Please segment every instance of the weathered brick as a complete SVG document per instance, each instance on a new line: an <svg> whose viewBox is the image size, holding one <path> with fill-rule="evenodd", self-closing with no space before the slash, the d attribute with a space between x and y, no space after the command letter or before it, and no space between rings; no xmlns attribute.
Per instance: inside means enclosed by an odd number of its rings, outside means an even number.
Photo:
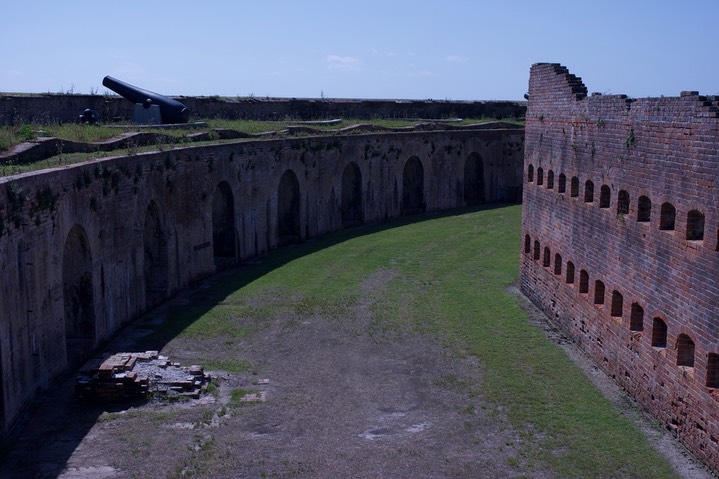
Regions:
<svg viewBox="0 0 719 479"><path fill-rule="evenodd" d="M526 131L523 239L562 256L562 269L571 261L576 277L573 285L524 250L521 256L521 288L544 311L558 322L596 362L611 376L713 468L719 468L719 423L705 420L717 416L719 404L715 372L709 371L710 355L719 354L719 290L716 283L719 270L719 190L716 180L719 176L719 122L713 116L715 107L695 92L683 92L680 97L631 99L615 95L587 95L574 80L568 80L567 70L554 64L535 64L531 69ZM539 171L567 177L566 193L539 184L535 175ZM669 230L659 230L663 202L675 208L674 226ZM643 310L643 332L631 331L631 314L634 303ZM622 317L612 317L611 298L614 290L622 296ZM651 200L650 221L641 221L640 195ZM616 211L621 190L629 195L628 213ZM577 291L580 270L588 273L587 295ZM605 305L594 305L596 287L605 285ZM660 329L659 318L666 326L666 346L656 346ZM583 201L588 181L594 182L594 202ZM600 208L600 191L609 187L609 207ZM578 190L575 197L568 184L577 176Z"/></svg>

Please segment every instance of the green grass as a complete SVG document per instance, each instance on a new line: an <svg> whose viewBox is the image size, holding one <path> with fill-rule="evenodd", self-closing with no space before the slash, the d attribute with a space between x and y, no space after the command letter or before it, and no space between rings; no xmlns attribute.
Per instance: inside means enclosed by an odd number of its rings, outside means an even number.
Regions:
<svg viewBox="0 0 719 479"><path fill-rule="evenodd" d="M236 408L248 405L257 404L253 401L243 401L242 398L249 394L253 394L257 393L257 389L249 389L237 388L230 391L230 396L229 407Z"/></svg>
<svg viewBox="0 0 719 479"><path fill-rule="evenodd" d="M96 142L110 139L117 136L126 131L132 131L132 125L127 125L127 129L110 128L103 125L80 125L71 123L44 125L39 124L31 125L0 126L0 152L5 151L21 143L39 137L54 137L64 140L79 142ZM173 137L179 142L187 135L205 131L209 132L215 128L227 128L250 134L281 131L291 125L302 124L291 120L280 121L236 120L206 119L207 128L163 129L143 129L142 131L159 133L163 135ZM356 124L371 124L390 128L395 127L403 127L415 125L420 122L413 120L390 119L343 119L340 123L327 125L319 124L307 124L306 126L325 131L344 128ZM480 123L499 120L492 118L481 118L479 119L464 119L460 122L453 122L450 124L456 126ZM513 124L523 124L522 120L506 119L501 121Z"/></svg>
<svg viewBox="0 0 719 479"><path fill-rule="evenodd" d="M362 298L360 284L371 275L387 270L393 273L380 292L373 292L369 333L381 339L386 335L411 331L434 334L459 354L476 356L483 367L483 382L479 385L465 383L463 378L448 376L445 381L486 399L523 435L522 447L508 466L524 473L550 468L557 477L609 478L614 477L661 478L676 477L666 462L650 447L638 429L609 403L563 352L535 327L505 288L517 280L518 268L521 206L505 206L476 211L468 210L434 218L405 218L386 225L346 231L271 253L260 264L246 267L218 282L215 288L198 292L204 302L198 311L179 321L169 321L175 329L163 332L173 337L241 336L288 312L340 318Z"/></svg>

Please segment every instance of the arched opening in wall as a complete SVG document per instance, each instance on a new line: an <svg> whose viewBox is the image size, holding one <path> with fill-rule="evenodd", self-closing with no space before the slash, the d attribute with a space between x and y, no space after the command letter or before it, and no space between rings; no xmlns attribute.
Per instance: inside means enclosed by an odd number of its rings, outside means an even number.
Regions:
<svg viewBox="0 0 719 479"><path fill-rule="evenodd" d="M529 253L531 252L531 240L529 234L525 235L524 248L524 253L528 254Z"/></svg>
<svg viewBox="0 0 719 479"><path fill-rule="evenodd" d="M594 305L603 305L605 302L605 287L604 283L600 280L595 280L594 299Z"/></svg>
<svg viewBox="0 0 719 479"><path fill-rule="evenodd" d="M87 357L94 347L96 332L94 298L92 278L92 255L87 235L84 229L76 224L71 229L64 244L63 255L63 292L66 352L68 365L76 365Z"/></svg>
<svg viewBox="0 0 719 479"><path fill-rule="evenodd" d="M677 351L677 366L694 367L695 349L695 344L689 336L681 333L677 339L676 347Z"/></svg>
<svg viewBox="0 0 719 479"><path fill-rule="evenodd" d="M551 255L550 250L549 248L545 246L544 250L543 261L543 266L545 267L549 267L551 262Z"/></svg>
<svg viewBox="0 0 719 479"><path fill-rule="evenodd" d="M599 208L609 208L610 206L611 191L609 185L602 185L600 188L600 195Z"/></svg>
<svg viewBox="0 0 719 479"><path fill-rule="evenodd" d="M342 228L346 228L361 225L363 221L362 192L362 181L361 172L357 164L350 161L344 169L342 177L341 202Z"/></svg>
<svg viewBox="0 0 719 479"><path fill-rule="evenodd" d="M0 380L0 431L5 431L5 420L4 422L5 414L4 399L5 379ZM1 358L0 360L0 378L4 378L2 364ZM0 344L0 359L2 356L2 348Z"/></svg>
<svg viewBox="0 0 719 479"><path fill-rule="evenodd" d="M632 303L631 307L630 318L630 331L643 331L643 325L644 311L642 307L637 303Z"/></svg>
<svg viewBox="0 0 719 479"><path fill-rule="evenodd" d="M573 262L569 261L568 260L566 267L566 275L565 280L567 284L573 284L575 280L574 278L575 274L575 268Z"/></svg>
<svg viewBox="0 0 719 479"><path fill-rule="evenodd" d="M403 187L402 210L402 215L407 215L421 213L425 211L424 200L424 175L422 163L416 156L412 156L406 161L403 172Z"/></svg>
<svg viewBox="0 0 719 479"><path fill-rule="evenodd" d="M617 203L617 217L623 217L629 214L630 197L628 192L625 190L620 190L618 194Z"/></svg>
<svg viewBox="0 0 719 479"><path fill-rule="evenodd" d="M551 170L549 170L547 174L547 189L551 189L550 190L554 188L554 172Z"/></svg>
<svg viewBox="0 0 719 479"><path fill-rule="evenodd" d="M585 183L584 198L584 202L587 203L593 203L594 199L594 185L592 181L588 179Z"/></svg>
<svg viewBox="0 0 719 479"><path fill-rule="evenodd" d="M558 193L565 193L566 189L566 177L563 173L559 175L558 180Z"/></svg>
<svg viewBox="0 0 719 479"><path fill-rule="evenodd" d="M278 188L278 242L280 246L292 243L299 242L301 237L300 220L300 194L299 183L296 175L292 170L288 169L283 174L280 180Z"/></svg>
<svg viewBox="0 0 719 479"><path fill-rule="evenodd" d="M623 296L616 290L612 292L611 315L613 317L623 317Z"/></svg>
<svg viewBox="0 0 719 479"><path fill-rule="evenodd" d="M147 309L157 304L168 295L169 273L168 248L167 235L163 226L163 217L157 202L152 200L145 213L143 236L144 256L144 275L146 294Z"/></svg>
<svg viewBox="0 0 719 479"><path fill-rule="evenodd" d="M482 159L480 155L476 153L472 153L466 159L464 167L464 199L466 205L475 205L485 202L484 168Z"/></svg>
<svg viewBox="0 0 719 479"><path fill-rule="evenodd" d="M650 222L651 214L651 200L646 196L643 195L638 198L638 202L637 209L638 207L637 218L637 222Z"/></svg>
<svg viewBox="0 0 719 479"><path fill-rule="evenodd" d="M719 388L719 354L709 353L707 359L706 382L706 387L711 388Z"/></svg>
<svg viewBox="0 0 719 479"><path fill-rule="evenodd" d="M554 262L554 274L557 275L561 275L562 265L562 258L560 254L556 252Z"/></svg>
<svg viewBox="0 0 719 479"><path fill-rule="evenodd" d="M670 231L675 229L675 222L676 212L675 207L670 203L666 202L661 205L660 216L660 230Z"/></svg>
<svg viewBox="0 0 719 479"><path fill-rule="evenodd" d="M687 222L686 239L692 241L700 241L704 239L704 227L705 219L704 215L700 212L696 210L691 210L687 216Z"/></svg>
<svg viewBox="0 0 719 479"><path fill-rule="evenodd" d="M667 338L668 332L666 323L659 317L653 318L652 333L652 337L651 346L658 348L666 348L667 342Z"/></svg>
<svg viewBox="0 0 719 479"><path fill-rule="evenodd" d="M234 198L230 185L225 181L218 184L213 197L212 206L213 252L215 265L218 269L229 266L235 263L236 255L236 242L235 221Z"/></svg>
<svg viewBox="0 0 719 479"><path fill-rule="evenodd" d="M582 293L586 294L588 293L589 285L589 279L588 274L586 270L581 270L580 273L579 292Z"/></svg>
<svg viewBox="0 0 719 479"><path fill-rule="evenodd" d="M538 240L535 240L534 243L533 259L536 261L540 259L540 244Z"/></svg>
<svg viewBox="0 0 719 479"><path fill-rule="evenodd" d="M538 169L537 167L537 184L538 186L542 186L544 182L543 174L544 176L543 170L540 166Z"/></svg>
<svg viewBox="0 0 719 479"><path fill-rule="evenodd" d="M574 176L576 177L572 177L570 185L570 196L573 197L578 197L579 195L579 181L578 177Z"/></svg>
<svg viewBox="0 0 719 479"><path fill-rule="evenodd" d="M527 174L527 182L530 183L534 181L534 169L533 165L530 164L528 167Z"/></svg>

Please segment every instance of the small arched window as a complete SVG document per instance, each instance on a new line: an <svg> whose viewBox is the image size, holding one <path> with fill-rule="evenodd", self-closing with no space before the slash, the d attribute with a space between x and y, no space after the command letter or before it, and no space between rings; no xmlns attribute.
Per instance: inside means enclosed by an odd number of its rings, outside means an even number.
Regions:
<svg viewBox="0 0 719 479"><path fill-rule="evenodd" d="M578 197L579 195L579 181L578 177L574 176L576 177L572 177L570 187L571 188L570 195L572 197Z"/></svg>
<svg viewBox="0 0 719 479"><path fill-rule="evenodd" d="M558 193L565 193L566 189L566 177L563 173L559 175L558 180Z"/></svg>
<svg viewBox="0 0 719 479"><path fill-rule="evenodd" d="M534 244L533 258L535 261L540 259L541 250L540 248L540 244L538 240L536 240L535 239Z"/></svg>
<svg viewBox="0 0 719 479"><path fill-rule="evenodd" d="M642 307L637 303L632 303L631 307L630 320L630 331L643 331L643 323L644 311Z"/></svg>
<svg viewBox="0 0 719 479"><path fill-rule="evenodd" d="M603 282L599 280L595 280L594 299L594 305L603 305L605 302L605 286Z"/></svg>
<svg viewBox="0 0 719 479"><path fill-rule="evenodd" d="M555 275L559 275L561 274L562 266L562 258L560 254L556 252L554 260L554 273Z"/></svg>
<svg viewBox="0 0 719 479"><path fill-rule="evenodd" d="M572 284L574 283L575 269L573 262L569 261L568 260L566 267L566 283L568 284Z"/></svg>
<svg viewBox="0 0 719 479"><path fill-rule="evenodd" d="M709 353L707 359L706 383L706 387L711 388L719 388L719 354Z"/></svg>
<svg viewBox="0 0 719 479"><path fill-rule="evenodd" d="M531 252L531 240L529 234L525 235L524 249L524 253L528 253L527 254Z"/></svg>
<svg viewBox="0 0 719 479"><path fill-rule="evenodd" d="M637 222L650 222L651 212L651 200L646 196L641 195L638 199L638 203Z"/></svg>
<svg viewBox="0 0 719 479"><path fill-rule="evenodd" d="M534 181L534 169L533 165L530 164L528 167L527 176L527 181L530 183Z"/></svg>
<svg viewBox="0 0 719 479"><path fill-rule="evenodd" d="M617 203L617 216L625 216L629 214L629 208L630 200L629 193L625 190L620 190L618 194Z"/></svg>
<svg viewBox="0 0 719 479"><path fill-rule="evenodd" d="M582 270L580 271L580 275L579 292L582 293L586 294L588 293L589 285L589 279L588 274L586 270Z"/></svg>
<svg viewBox="0 0 719 479"><path fill-rule="evenodd" d="M543 266L545 267L549 267L551 262L551 255L549 247L545 246L544 250L543 261Z"/></svg>
<svg viewBox="0 0 719 479"><path fill-rule="evenodd" d="M539 186L542 186L544 181L543 174L543 170L540 166L538 169L537 167L537 180L536 184Z"/></svg>
<svg viewBox="0 0 719 479"><path fill-rule="evenodd" d="M686 239L693 241L699 241L704 239L704 222L705 224L704 216L702 213L696 210L691 210L687 216L687 222Z"/></svg>
<svg viewBox="0 0 719 479"><path fill-rule="evenodd" d="M695 345L692 339L687 334L680 334L677 340L676 348L677 350L677 366L694 367Z"/></svg>
<svg viewBox="0 0 719 479"><path fill-rule="evenodd" d="M547 173L547 189L553 189L554 187L554 172L551 170L550 169Z"/></svg>
<svg viewBox="0 0 719 479"><path fill-rule="evenodd" d="M675 207L670 203L666 202L661 205L660 218L660 230L670 231L675 229L675 222L676 212Z"/></svg>
<svg viewBox="0 0 719 479"><path fill-rule="evenodd" d="M623 295L616 290L612 292L611 316L616 317L623 317Z"/></svg>
<svg viewBox="0 0 719 479"><path fill-rule="evenodd" d="M594 185L592 181L588 179L585 183L584 198L584 202L587 203L593 203L594 199Z"/></svg>
<svg viewBox="0 0 719 479"><path fill-rule="evenodd" d="M667 342L667 326L665 322L659 317L653 318L652 333L652 339L651 346L659 348L666 348Z"/></svg>
<svg viewBox="0 0 719 479"><path fill-rule="evenodd" d="M610 206L611 191L609 185L602 185L600 189L600 195L599 208L609 208Z"/></svg>

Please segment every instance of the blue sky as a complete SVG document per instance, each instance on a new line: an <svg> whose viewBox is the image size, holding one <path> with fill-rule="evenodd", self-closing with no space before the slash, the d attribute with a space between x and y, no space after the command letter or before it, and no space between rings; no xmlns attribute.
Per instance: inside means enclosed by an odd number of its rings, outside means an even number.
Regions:
<svg viewBox="0 0 719 479"><path fill-rule="evenodd" d="M529 67L535 62L560 62L583 79L590 92L623 93L632 97L677 96L683 90L699 90L703 95L719 94L719 27L719 1L604 1L600 2L497 0L363 0L348 2L339 0L169 1L34 1L28 3L2 0L0 27L0 92L106 92L101 83L105 74L166 95L196 95L355 98L389 98L469 100L518 100L527 90Z"/></svg>

